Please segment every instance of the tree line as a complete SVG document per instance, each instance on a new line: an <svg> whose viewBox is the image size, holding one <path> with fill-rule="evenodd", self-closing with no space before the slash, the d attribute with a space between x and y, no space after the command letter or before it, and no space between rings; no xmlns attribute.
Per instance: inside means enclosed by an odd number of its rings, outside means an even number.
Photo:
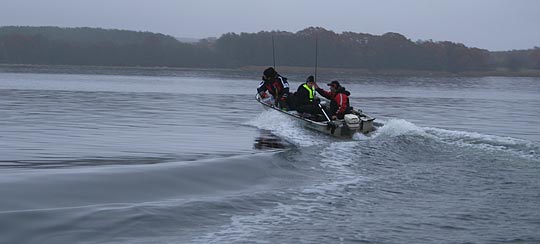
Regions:
<svg viewBox="0 0 540 244"><path fill-rule="evenodd" d="M318 53L318 63L319 67L379 70L393 69L456 72L506 69L514 71L522 69L540 69L540 47L527 50L517 50L502 52L493 52L483 49L468 47L460 43L427 41L412 41L399 33L389 33L378 35L350 32L337 33L319 27L310 27L295 33L280 31L263 31L256 33L227 33L216 39L203 39L195 43L183 43L171 36L156 33L94 28L26 27L0 27L0 63L7 64L70 65L173 67L220 68L237 68L247 66L270 66L274 55L279 66L314 67L316 48Z"/></svg>

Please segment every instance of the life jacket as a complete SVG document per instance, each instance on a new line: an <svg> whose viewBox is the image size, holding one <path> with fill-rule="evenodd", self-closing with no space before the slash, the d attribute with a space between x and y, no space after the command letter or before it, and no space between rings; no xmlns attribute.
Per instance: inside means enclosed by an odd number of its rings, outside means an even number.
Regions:
<svg viewBox="0 0 540 244"><path fill-rule="evenodd" d="M309 93L309 101L311 104L314 100L315 94L315 90L307 85L308 84L304 84L303 86Z"/></svg>

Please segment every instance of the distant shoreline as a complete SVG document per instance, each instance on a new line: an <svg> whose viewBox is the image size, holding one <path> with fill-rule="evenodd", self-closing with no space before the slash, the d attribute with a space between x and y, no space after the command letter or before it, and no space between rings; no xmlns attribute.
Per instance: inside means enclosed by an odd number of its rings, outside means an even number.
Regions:
<svg viewBox="0 0 540 244"><path fill-rule="evenodd" d="M118 72L125 73L134 66L141 70L162 69L160 70L200 69L234 70L238 71L259 69L276 61L277 68L290 71L309 72L316 60L323 72L330 74L342 74L389 76L439 76L452 77L503 76L536 77L540 76L540 47L522 50L500 51L489 51L449 41L418 40L414 41L399 33L389 32L379 35L366 33L346 32L339 33L319 27L309 27L294 33L281 31L262 31L254 33L227 33L216 39L204 39L194 43L183 43L171 36L158 33L84 27L76 28L17 26L0 26L0 64L53 65L80 65L94 67L123 67ZM311 46L316 39L321 46ZM113 74L115 70L105 70ZM67 72L78 72L74 69ZM275 37L275 46L272 41Z"/></svg>
<svg viewBox="0 0 540 244"><path fill-rule="evenodd" d="M540 70L527 70L511 71L507 70L477 71L461 72L455 73L440 71L412 70L399 70L387 69L375 70L348 68L338 68L318 67L317 72L320 74L342 74L372 76L412 76L435 77L488 77L492 76L501 77L540 77ZM0 73L35 73L56 71L61 74L63 70L75 70L86 69L89 71L99 69L104 71L108 70L112 71L117 70L132 70L155 71L221 71L260 72L269 66L246 66L238 68L208 68L186 67L165 67L135 66L105 66L83 65L45 65L23 64L0 64ZM314 73L314 67L278 66L275 68L282 73ZM104 74L109 74L109 72L104 72ZM78 73L76 72L66 72L69 73Z"/></svg>

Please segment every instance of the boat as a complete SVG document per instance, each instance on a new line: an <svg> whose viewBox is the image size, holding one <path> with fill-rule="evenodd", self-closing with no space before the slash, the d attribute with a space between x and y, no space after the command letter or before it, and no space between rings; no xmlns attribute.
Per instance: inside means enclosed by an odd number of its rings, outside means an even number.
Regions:
<svg viewBox="0 0 540 244"><path fill-rule="evenodd" d="M313 130L332 136L340 138L352 138L355 133L368 134L376 130L374 123L375 118L372 117L362 112L362 110L356 109L352 109L351 113L344 116L344 119L334 120L330 120L326 114L324 116L313 116L309 114L302 114L294 110L288 111L282 110L274 105L273 98L270 96L266 98L261 98L257 93L256 99L263 107L266 110L273 110L281 113L301 122L302 126L308 129Z"/></svg>

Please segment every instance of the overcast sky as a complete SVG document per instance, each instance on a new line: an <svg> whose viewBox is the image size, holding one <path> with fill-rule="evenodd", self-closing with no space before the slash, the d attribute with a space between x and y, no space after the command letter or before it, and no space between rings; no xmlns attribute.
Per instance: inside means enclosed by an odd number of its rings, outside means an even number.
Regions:
<svg viewBox="0 0 540 244"><path fill-rule="evenodd" d="M540 0L349 0L268 0L264 1L254 0L0 0L0 25L82 27L96 27L148 31L168 34L177 37L190 37L194 38L217 37L228 32L252 32L278 30L295 32L310 26L319 26L337 32L349 31L381 35L388 32L399 32L414 41L419 39L441 41L445 40L463 43L468 46L497 50L524 49L540 45Z"/></svg>

